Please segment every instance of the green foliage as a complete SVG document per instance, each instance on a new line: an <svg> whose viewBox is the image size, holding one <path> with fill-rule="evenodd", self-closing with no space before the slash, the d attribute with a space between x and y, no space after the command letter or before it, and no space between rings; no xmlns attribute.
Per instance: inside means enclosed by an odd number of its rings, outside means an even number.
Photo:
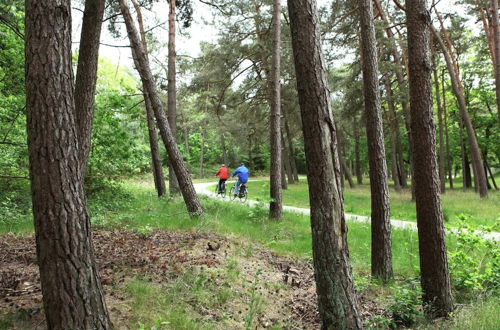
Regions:
<svg viewBox="0 0 500 330"><path fill-rule="evenodd" d="M410 326L416 322L422 315L421 305L422 305L421 297L422 293L420 287L419 281L409 281L411 282L406 282L399 286L396 286L394 295L388 298L392 301L388 307L393 319L396 325Z"/></svg>
<svg viewBox="0 0 500 330"><path fill-rule="evenodd" d="M484 234L492 231L496 227L485 227L481 226L476 229L467 223L468 217L462 214L457 233L457 243L455 249L449 252L449 264L452 280L455 287L460 290L468 290L477 291L490 290L494 292L498 292L500 280L500 246L498 242L494 240L484 238Z"/></svg>

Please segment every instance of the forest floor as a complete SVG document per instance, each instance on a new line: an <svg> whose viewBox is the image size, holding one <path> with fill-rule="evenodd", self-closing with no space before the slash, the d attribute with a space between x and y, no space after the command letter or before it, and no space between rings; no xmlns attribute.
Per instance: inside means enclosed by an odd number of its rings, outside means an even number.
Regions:
<svg viewBox="0 0 500 330"><path fill-rule="evenodd" d="M93 231L93 238L98 266L113 324L117 328L139 328L142 323L148 328L158 324L177 329L210 328L318 328L319 323L312 269L309 263L292 258L277 255L258 246L230 239L211 233L155 230L147 233L115 229ZM35 329L46 329L42 307L42 296L33 235L19 236L9 234L0 237L0 312L0 328ZM358 296L360 303L360 313L365 321L385 314L384 307L366 291Z"/></svg>
<svg viewBox="0 0 500 330"><path fill-rule="evenodd" d="M139 329L184 329L319 328L311 260L311 240L309 216L286 211L283 221L269 221L263 202L251 208L206 197L201 198L207 214L204 218L189 218L181 198L157 198L150 177L127 180L114 187L89 192L89 210L93 224L93 233L96 256L110 313L116 328ZM393 260L395 280L384 286L370 277L370 224L350 222L348 235L350 255L356 289L360 300L360 309L366 328L379 329L402 325L395 315L407 316L413 324L409 327L421 329L496 329L500 323L500 299L480 291L454 290L458 308L452 320L429 323L423 318L419 296L417 235L413 230L393 229ZM0 329L45 328L33 232L32 216L28 212L15 220L0 221ZM493 256L482 246L473 246L466 253L481 261L482 268ZM457 236L447 235L448 251L452 254L460 252ZM470 265L451 262L452 275Z"/></svg>

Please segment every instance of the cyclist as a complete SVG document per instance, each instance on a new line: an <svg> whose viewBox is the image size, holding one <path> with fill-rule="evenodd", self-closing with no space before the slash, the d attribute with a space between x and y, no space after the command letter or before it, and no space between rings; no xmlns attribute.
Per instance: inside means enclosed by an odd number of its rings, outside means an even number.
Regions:
<svg viewBox="0 0 500 330"><path fill-rule="evenodd" d="M217 176L219 177L218 188L218 193L221 193L225 184L225 183L229 176L229 172L228 169L225 164L222 164L221 166L215 174L215 176Z"/></svg>
<svg viewBox="0 0 500 330"><path fill-rule="evenodd" d="M248 182L249 172L248 168L245 167L244 163L241 163L240 166L235 171L232 175L232 177L238 176L238 180L236 186L235 193L234 191L234 196L236 196L239 192L240 185Z"/></svg>

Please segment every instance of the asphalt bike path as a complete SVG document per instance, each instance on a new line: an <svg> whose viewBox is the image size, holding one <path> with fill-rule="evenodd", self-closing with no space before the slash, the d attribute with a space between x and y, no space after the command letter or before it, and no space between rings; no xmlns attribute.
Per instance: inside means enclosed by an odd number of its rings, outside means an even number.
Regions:
<svg viewBox="0 0 500 330"><path fill-rule="evenodd" d="M204 183L195 183L194 186L197 193L228 202L247 205L251 207L261 206L269 207L268 203L261 202L249 199L245 202L241 203L237 197L234 201L231 201L228 195L224 198L218 197L214 191L217 184L216 182L206 182ZM391 219L391 227L399 229L417 231L417 223L415 222ZM370 217L346 213L345 214L346 220L355 222L366 223L371 223ZM287 206L283 205L283 210L300 214L310 215L310 208L302 208L291 206ZM492 240L500 241L500 232L480 233L486 238ZM447 233L456 233L457 229L447 229ZM263 180L249 180L250 182L261 181ZM227 193L230 191L227 188Z"/></svg>

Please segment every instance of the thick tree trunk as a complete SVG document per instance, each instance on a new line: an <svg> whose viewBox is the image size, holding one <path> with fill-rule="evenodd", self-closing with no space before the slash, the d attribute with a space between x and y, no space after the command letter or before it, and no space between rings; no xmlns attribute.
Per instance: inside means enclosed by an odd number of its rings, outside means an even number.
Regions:
<svg viewBox="0 0 500 330"><path fill-rule="evenodd" d="M492 14L492 24L494 44L495 56L496 59L495 64L495 78L497 109L497 113L499 124L500 122L500 61L498 60L500 52L500 34L498 4L498 0L491 0L491 5L493 13Z"/></svg>
<svg viewBox="0 0 500 330"><path fill-rule="evenodd" d="M177 132L176 113L177 110L176 105L176 48L175 44L176 34L176 0L169 0L169 6L168 25L169 29L168 40L168 92L167 90L168 98L167 108L168 116L168 121L175 144L176 142L176 130ZM172 162L169 157L169 190L170 194L177 194L180 192L179 181L174 170L172 168Z"/></svg>
<svg viewBox="0 0 500 330"><path fill-rule="evenodd" d="M361 166L360 144L360 134L357 121L355 116L353 116L353 129L355 141L355 170L358 184L361 185L362 183L363 178Z"/></svg>
<svg viewBox="0 0 500 330"><path fill-rule="evenodd" d="M291 167L293 174L294 183L299 181L298 173L297 168L295 157L295 153L292 138L291 133L287 119L287 118L284 114L283 118L285 123L285 129L288 143L289 151L289 155Z"/></svg>
<svg viewBox="0 0 500 330"><path fill-rule="evenodd" d="M97 76L98 58L101 30L105 4L105 0L86 0L83 17L77 68L74 97L78 140L80 147L79 157L82 168L83 178L85 176L91 143L93 109L95 94Z"/></svg>
<svg viewBox="0 0 500 330"><path fill-rule="evenodd" d="M337 156L336 131L330 107L330 97L327 85L323 60L321 52L320 29L315 0L288 0L293 52L306 155L309 189L313 252L313 258L320 316L323 329L361 329L362 325L357 308L357 298L354 290L351 266L350 267L347 243L347 231L344 214L339 161Z"/></svg>
<svg viewBox="0 0 500 330"><path fill-rule="evenodd" d="M364 61L362 66L363 74L364 98L368 151L371 198L371 233L372 251L371 263L372 276L379 277L385 282L393 277L392 262L391 237L391 227L389 213L389 199L387 177L387 168L380 100L378 77L378 67L377 52L373 14L372 0L359 0L359 6L361 29L361 47Z"/></svg>
<svg viewBox="0 0 500 330"><path fill-rule="evenodd" d="M46 320L48 329L111 329L111 323L107 312L102 289L95 264L90 225L83 185L83 167L80 158L81 147L78 142L73 83L71 44L71 4L70 0L50 1L26 0L26 34L25 43L27 126L33 213L35 226L37 254Z"/></svg>
<svg viewBox="0 0 500 330"><path fill-rule="evenodd" d="M462 87L453 64L453 62L441 37L431 24L431 30L438 43L439 44L445 59L451 82L453 91L456 96L462 119L466 128L471 151L474 174L477 180L479 193L482 198L487 198L488 192L486 182L487 181L483 170L483 162L480 151L475 132L470 118L467 109Z"/></svg>
<svg viewBox="0 0 500 330"><path fill-rule="evenodd" d="M442 86L442 96L444 119L445 136L446 146L446 152L447 164L449 180L450 189L453 189L452 163L452 156L450 151L449 138L448 127L447 114L447 110L446 95L445 88L444 71L443 69L441 78Z"/></svg>
<svg viewBox="0 0 500 330"><path fill-rule="evenodd" d="M158 139L154 117L154 113L152 108L151 101L148 94L144 92L144 97L146 113L148 132L152 163L153 179L158 196L162 196L166 194L166 189L162 165L158 144ZM147 58L148 54L147 43L144 28L142 14L140 6L137 0L132 0L132 2L136 12L141 40L144 51ZM138 62L134 64L138 67Z"/></svg>
<svg viewBox="0 0 500 330"><path fill-rule="evenodd" d="M446 181L445 170L445 156L443 124L443 112L440 94L440 89L439 82L436 65L435 56L435 52L433 52L433 58L432 56L433 64L433 71L434 81L436 100L438 112L438 118L439 140L439 164L438 162L439 168L440 189L441 193L445 193L445 185Z"/></svg>
<svg viewBox="0 0 500 330"><path fill-rule="evenodd" d="M203 209L196 194L194 187L186 167L173 136L161 102L155 86L153 77L149 67L149 63L145 53L139 40L139 36L134 24L128 8L124 0L120 0L120 6L126 25L131 46L134 50L133 55L137 57L136 60L139 65L138 69L145 92L149 94L151 102L155 115L162 139L168 154L169 159L180 185L181 191L189 213L194 216L200 216L204 214Z"/></svg>
<svg viewBox="0 0 500 330"><path fill-rule="evenodd" d="M383 79L385 85L387 102L389 110L388 118L390 123L389 127L391 132L390 137L391 153L392 173L395 189L397 192L401 192L400 176L398 168L398 155L396 145L396 131L399 131L399 127L396 125L397 121L397 117L394 105L392 94L392 89L390 85L390 80L389 76L387 72L385 72ZM404 162L402 167L404 170Z"/></svg>
<svg viewBox="0 0 500 330"><path fill-rule="evenodd" d="M280 24L281 10L280 0L273 0L273 22L272 59L270 83L271 87L271 110L270 129L271 163L270 186L270 195L271 199L269 211L269 218L274 219L281 219L283 215L281 184L282 178L282 149L281 122L281 105L280 62L280 44L281 26Z"/></svg>
<svg viewBox="0 0 500 330"><path fill-rule="evenodd" d="M419 143L413 144L416 207L419 244L421 282L425 311L429 317L446 317L453 309L450 280L449 274L443 220L439 190L439 181L436 160L435 129L433 114L430 48L430 38L429 34L430 14L426 8L426 0L407 1L406 13L408 34L408 47L410 71L409 83L410 89L411 130L414 140L418 139Z"/></svg>

